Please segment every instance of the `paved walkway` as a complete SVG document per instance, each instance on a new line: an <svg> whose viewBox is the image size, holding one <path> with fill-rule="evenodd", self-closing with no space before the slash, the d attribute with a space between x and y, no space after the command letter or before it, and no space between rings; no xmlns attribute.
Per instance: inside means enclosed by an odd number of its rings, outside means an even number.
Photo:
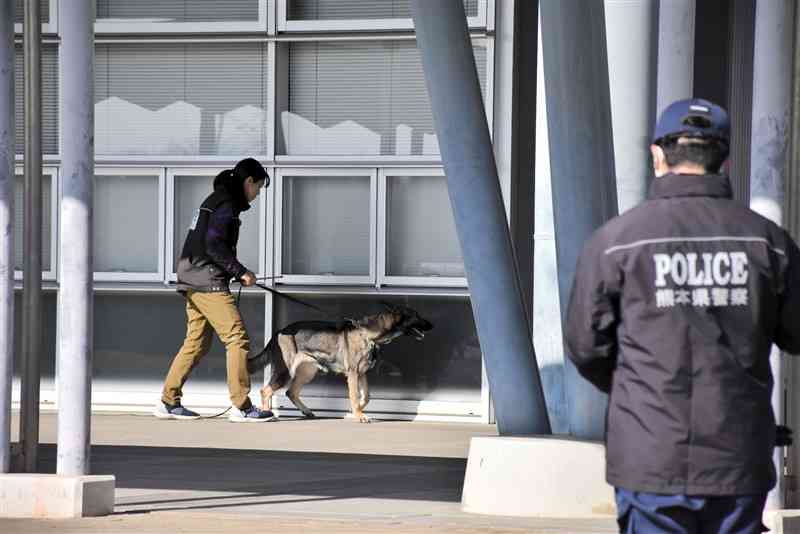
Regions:
<svg viewBox="0 0 800 534"><path fill-rule="evenodd" d="M470 437L495 434L495 427L486 425L379 421L368 425L340 419L286 419L273 423L246 425L228 423L225 419L194 421L163 421L140 415L94 415L93 421L92 473L116 475L117 483L115 515L109 517L66 521L24 520L0 520L0 533L138 532L143 533L221 533L277 531L284 533L421 533L616 532L613 519L569 520L522 519L471 515L460 512L460 497ZM41 472L55 472L55 415L41 415Z"/></svg>

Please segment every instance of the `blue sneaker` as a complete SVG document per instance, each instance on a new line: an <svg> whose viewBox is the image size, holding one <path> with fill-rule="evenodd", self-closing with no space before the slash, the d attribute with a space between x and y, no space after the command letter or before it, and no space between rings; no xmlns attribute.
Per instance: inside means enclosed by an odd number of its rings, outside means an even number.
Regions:
<svg viewBox="0 0 800 534"><path fill-rule="evenodd" d="M258 423L276 421L277 417L270 410L262 410L253 405L243 410L233 407L232 408L228 419L232 422L243 423Z"/></svg>
<svg viewBox="0 0 800 534"><path fill-rule="evenodd" d="M179 403L173 405L169 405L161 401L156 407L153 413L155 417L163 419L193 420L201 418L199 414L184 407Z"/></svg>

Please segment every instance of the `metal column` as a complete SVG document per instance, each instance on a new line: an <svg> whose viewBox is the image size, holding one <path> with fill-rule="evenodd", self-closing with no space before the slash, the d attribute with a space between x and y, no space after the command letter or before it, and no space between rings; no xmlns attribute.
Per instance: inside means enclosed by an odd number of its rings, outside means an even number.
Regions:
<svg viewBox="0 0 800 534"><path fill-rule="evenodd" d="M794 240L800 242L800 9L795 9L792 97L790 130L789 165L785 187L785 206L784 224ZM785 418L788 425L796 431L800 428L800 363L794 358L788 358L785 372L789 385ZM787 461L789 478L786 489L784 502L786 508L798 508L800 504L800 496L797 481L800 470L800 448L794 446L789 448Z"/></svg>
<svg viewBox="0 0 800 534"><path fill-rule="evenodd" d="M15 174L14 163L15 150L14 45L14 0L0 0L0 473L8 473L10 469L10 448L12 381L14 357L13 346L14 297L14 259L13 255L14 187Z"/></svg>
<svg viewBox="0 0 800 534"><path fill-rule="evenodd" d="M655 120L658 37L658 4L650 0L605 0L605 14L608 55L609 84L612 118L612 129L617 187L618 211L622 213L642 202L646 196L652 174L652 166L649 146Z"/></svg>
<svg viewBox="0 0 800 534"><path fill-rule="evenodd" d="M41 288L42 276L42 97L41 84L41 23L40 2L27 0L24 4L24 72L25 76L24 107L25 141L24 160L25 176L24 239L22 341L23 370L21 384L20 438L23 457L23 468L25 472L36 472L38 463L40 371L42 300Z"/></svg>
<svg viewBox="0 0 800 534"><path fill-rule="evenodd" d="M585 242L592 232L617 213L617 202L606 48L604 2L586 2L582 0L540 0L540 10L551 167L560 301L565 316L578 257ZM603 438L607 397L581 377L570 360L565 359L565 387L570 433L577 438L598 440Z"/></svg>
<svg viewBox="0 0 800 534"><path fill-rule="evenodd" d="M670 104L675 101L692 97L694 81L695 23L695 0L661 0L659 4L658 23L657 91L656 111L658 115Z"/></svg>
<svg viewBox="0 0 800 534"><path fill-rule="evenodd" d="M795 0L759 0L756 7L751 158L750 207L780 225L784 223L784 198L792 87L793 31ZM775 385L773 393L773 410L778 421L783 421L785 383L780 352L774 349L771 359ZM767 508L782 508L784 491L782 472L783 461L782 452L779 448L774 455L778 474L778 485L769 495Z"/></svg>
<svg viewBox="0 0 800 534"><path fill-rule="evenodd" d="M93 288L92 237L94 158L94 0L61 0L60 19L61 35L62 183L59 261L60 285L58 304L59 331L58 336L58 427L57 474L65 476L88 475L90 467L91 368L93 348Z"/></svg>
<svg viewBox="0 0 800 534"><path fill-rule="evenodd" d="M413 0L412 10L427 86L448 183L448 189L470 288L472 306L493 398L499 433L503 435L550 434L550 427L535 356L526 318L490 137L462 0Z"/></svg>

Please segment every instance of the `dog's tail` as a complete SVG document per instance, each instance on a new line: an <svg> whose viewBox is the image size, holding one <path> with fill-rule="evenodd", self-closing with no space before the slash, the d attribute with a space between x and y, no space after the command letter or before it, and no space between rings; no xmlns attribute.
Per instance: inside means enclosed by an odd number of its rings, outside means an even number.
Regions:
<svg viewBox="0 0 800 534"><path fill-rule="evenodd" d="M266 346L260 353L248 358L247 363L247 372L252 375L261 370L267 365L270 365L274 366L282 362L282 355L280 347L277 340L278 334L275 334Z"/></svg>

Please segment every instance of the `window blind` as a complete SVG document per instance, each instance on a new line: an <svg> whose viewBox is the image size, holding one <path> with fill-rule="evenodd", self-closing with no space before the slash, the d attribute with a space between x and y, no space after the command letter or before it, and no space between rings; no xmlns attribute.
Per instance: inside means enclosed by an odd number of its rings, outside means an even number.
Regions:
<svg viewBox="0 0 800 534"><path fill-rule="evenodd" d="M289 109L280 112L282 138L277 147L288 155L438 155L439 151L419 53L415 41L360 41L356 42L297 42L289 44ZM486 42L475 40L474 50L481 86L486 87Z"/></svg>
<svg viewBox="0 0 800 534"><path fill-rule="evenodd" d="M268 86L267 48L265 43L115 43L97 45L95 64L95 100L96 154L104 156L121 155L195 156L200 155L215 155L236 158L266 154L268 130L267 121Z"/></svg>
<svg viewBox="0 0 800 534"><path fill-rule="evenodd" d="M96 0L96 15L98 22L107 19L149 23L170 22L223 22L238 21L249 22L258 21L259 1L254 0Z"/></svg>
<svg viewBox="0 0 800 534"><path fill-rule="evenodd" d="M24 5L23 0L15 0L15 6L14 19L15 23L22 24L24 20ZM41 16L41 20L43 24L49 23L49 0L39 0Z"/></svg>
<svg viewBox="0 0 800 534"><path fill-rule="evenodd" d="M287 20L339 20L372 19L411 18L410 0L371 0L367 2L360 0L287 0ZM463 0L467 16L474 17L478 15L478 0Z"/></svg>
<svg viewBox="0 0 800 534"><path fill-rule="evenodd" d="M43 154L53 155L58 154L59 148L58 143L59 115L58 58L57 45L51 44L43 44L41 51L42 79L42 146ZM24 66L22 44L16 44L15 49L15 135L16 153L21 154L24 150Z"/></svg>

